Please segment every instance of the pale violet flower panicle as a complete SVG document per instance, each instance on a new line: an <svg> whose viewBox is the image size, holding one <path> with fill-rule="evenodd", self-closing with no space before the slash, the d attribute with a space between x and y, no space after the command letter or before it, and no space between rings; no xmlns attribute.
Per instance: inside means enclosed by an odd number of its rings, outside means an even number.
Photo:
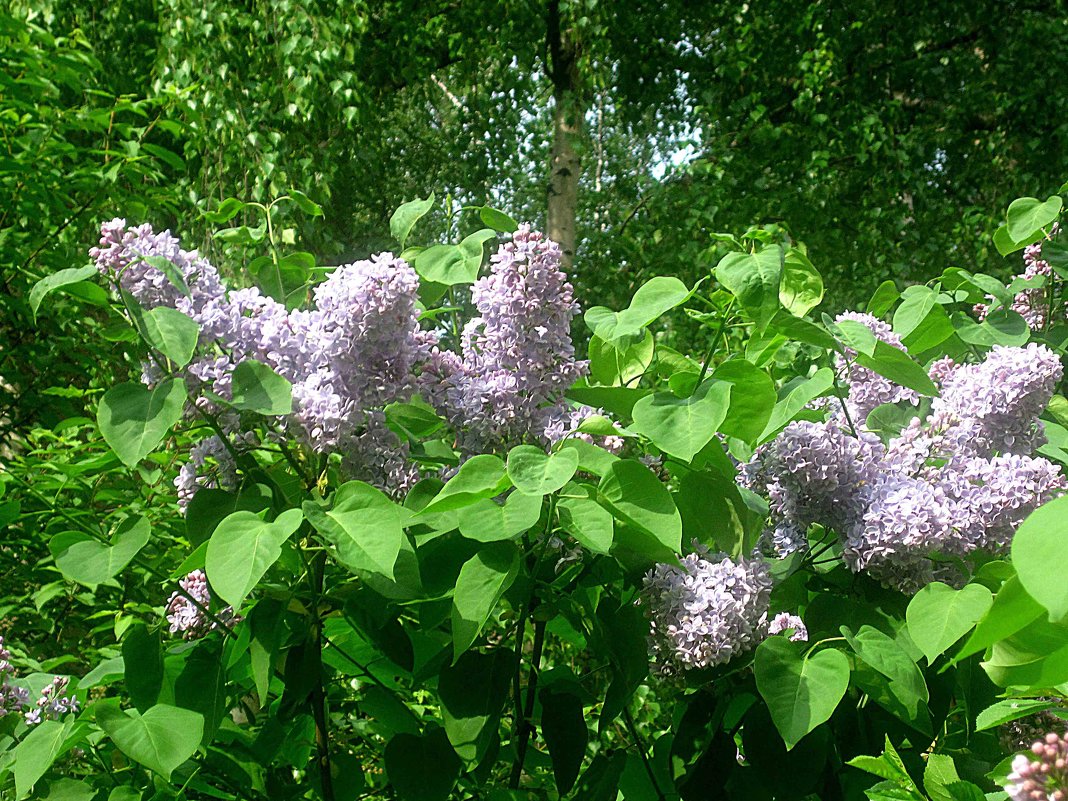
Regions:
<svg viewBox="0 0 1068 801"><path fill-rule="evenodd" d="M1030 750L1030 754L1019 754L1014 759L1005 789L1011 801L1068 801L1068 734L1047 733L1043 739L1035 741Z"/></svg>
<svg viewBox="0 0 1068 801"><path fill-rule="evenodd" d="M1036 331L1044 326L1050 310L1045 285L1024 289L1015 295L1010 308L1022 316L1031 330ZM1028 245L1023 252L1024 270L1018 277L1024 279L1033 279L1041 276L1048 278L1053 274L1050 264L1042 258L1043 242ZM987 303L975 304L974 311L981 321L989 315L994 296L987 294ZM1051 236L1057 233L1058 226L1054 224Z"/></svg>
<svg viewBox="0 0 1068 801"><path fill-rule="evenodd" d="M1005 454L991 459L971 458L954 462L943 472L942 485L954 501L954 546L946 550L962 554L977 549L1001 553L1007 552L1014 534L1022 522L1038 507L1068 491L1068 483L1057 466L1045 458Z"/></svg>
<svg viewBox="0 0 1068 801"><path fill-rule="evenodd" d="M11 653L5 645L4 638L0 635L0 718L12 713L18 712L30 703L28 690L15 684L15 669L11 662Z"/></svg>
<svg viewBox="0 0 1068 801"><path fill-rule="evenodd" d="M722 554L712 554L701 546L697 551L681 558L679 566L659 563L645 575L641 599L650 622L649 644L653 669L662 675L669 676L690 669L720 665L756 646L763 637L770 600L772 581L767 563L758 558L741 558L736 561Z"/></svg>
<svg viewBox="0 0 1068 801"><path fill-rule="evenodd" d="M807 642L809 638L807 627L799 616L784 612L780 612L768 624L767 632L768 636L773 636L791 632L789 638L792 642Z"/></svg>
<svg viewBox="0 0 1068 801"><path fill-rule="evenodd" d="M24 715L25 722L29 725L35 725L44 720L55 720L65 714L78 711L80 707L78 700L65 694L69 683L69 677L56 676L42 691L40 696L35 703Z"/></svg>
<svg viewBox="0 0 1068 801"><path fill-rule="evenodd" d="M208 609L212 600L205 573L199 569L192 572L179 581L179 585L184 592L176 592L171 595L166 608L166 617L170 624L170 632L174 634L181 633L184 639L195 639L218 627L218 622L208 617L201 608L191 602L190 598L194 599L203 609ZM239 621L232 608L228 606L214 615L219 621L228 625Z"/></svg>
<svg viewBox="0 0 1068 801"><path fill-rule="evenodd" d="M1046 440L1038 417L1046 407L1063 375L1063 368L1058 356L1044 345L1030 343L1023 347L994 346L983 362L959 366L944 383L940 396L934 400L929 422L933 434L945 440L944 452L947 456L958 457L970 455L986 457L1008 454L1029 455Z"/></svg>
<svg viewBox="0 0 1068 801"><path fill-rule="evenodd" d="M199 489L203 487L218 488L230 491L235 490L238 485L237 467L232 455L218 436L213 436L204 439L194 445L190 451L189 460L180 468L179 473L174 482L178 496L178 505L184 511Z"/></svg>
<svg viewBox="0 0 1068 801"><path fill-rule="evenodd" d="M194 313L207 303L223 295L224 290L218 273L212 265L196 253L182 250L177 239L168 231L156 233L149 224L128 228L124 219L117 218L101 225L101 237L98 246L91 249L90 254L100 273L131 294L140 305L147 309L159 306L169 306L188 314ZM171 262L182 276L189 291L189 297L169 279L164 272L144 261L144 257L161 257Z"/></svg>
<svg viewBox="0 0 1068 801"><path fill-rule="evenodd" d="M810 524L819 523L840 533L850 528L866 508L864 491L878 476L884 451L881 442L872 434L861 432L860 438L854 437L833 419L823 423L801 421L792 423L773 441L757 449L751 461L742 467L738 481L749 490L768 496L774 548L781 556L805 547L805 534Z"/></svg>
<svg viewBox="0 0 1068 801"><path fill-rule="evenodd" d="M502 245L491 259L490 272L472 284L471 298L479 314L465 325L462 337L462 358L448 382L443 411L458 429L463 447L470 452L542 439L548 421L562 409L564 391L587 371L587 363L577 360L570 332L571 321L579 310L572 287L561 267L562 254L558 245L522 224L509 243Z"/></svg>
<svg viewBox="0 0 1068 801"><path fill-rule="evenodd" d="M914 404L919 403L919 395L913 390L901 386L852 360L857 354L847 347L846 352L849 362L840 354L836 358L836 369L849 386L846 401L850 419L859 426L865 421L869 413L880 405L905 401ZM856 312L845 312L836 317L836 322L849 321L861 323L871 331L875 338L900 350L904 350L900 337L892 331L890 325L868 314ZM840 406L840 401L834 400L829 402L832 409Z"/></svg>
<svg viewBox="0 0 1068 801"><path fill-rule="evenodd" d="M954 509L952 501L939 485L905 475L889 473L878 478L864 492L864 514L846 533L843 554L847 566L855 572L866 571L885 583L907 591L916 589L927 580L933 568L928 557L942 548L953 536Z"/></svg>
<svg viewBox="0 0 1068 801"><path fill-rule="evenodd" d="M546 415L545 427L542 435L546 444L552 445L567 438L578 439L598 446L613 454L619 455L624 449L626 442L624 438L614 434L598 436L579 431L580 425L591 417L606 416L603 409L581 405L573 408L560 406L550 409Z"/></svg>

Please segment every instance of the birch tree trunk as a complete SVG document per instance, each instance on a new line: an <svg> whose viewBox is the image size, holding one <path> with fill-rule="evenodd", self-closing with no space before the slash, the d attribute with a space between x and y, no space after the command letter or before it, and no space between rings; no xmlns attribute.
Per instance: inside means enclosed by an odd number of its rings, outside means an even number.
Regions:
<svg viewBox="0 0 1068 801"><path fill-rule="evenodd" d="M562 247L564 269L570 269L574 261L577 244L577 220L579 184L582 168L578 145L583 133L584 104L579 85L578 66L578 48L572 32L561 27L559 0L550 0L547 17L547 50L549 57L548 74L553 86L552 144L550 154L547 206L547 236Z"/></svg>

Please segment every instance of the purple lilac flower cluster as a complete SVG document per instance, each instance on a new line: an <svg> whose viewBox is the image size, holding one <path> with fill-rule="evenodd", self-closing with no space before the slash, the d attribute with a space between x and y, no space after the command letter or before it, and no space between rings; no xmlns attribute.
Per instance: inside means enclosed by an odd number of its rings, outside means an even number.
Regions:
<svg viewBox="0 0 1068 801"><path fill-rule="evenodd" d="M650 621L649 645L654 670L665 676L675 675L684 670L720 665L756 646L764 636L772 586L768 564L759 558L733 560L722 554L711 554L701 546L697 551L681 558L679 565L658 564L645 576L641 599Z"/></svg>
<svg viewBox="0 0 1068 801"><path fill-rule="evenodd" d="M768 624L766 632L769 637L783 634L787 632L791 632L789 639L794 642L807 642L809 638L807 627L799 616L784 612L780 612Z"/></svg>
<svg viewBox="0 0 1068 801"><path fill-rule="evenodd" d="M471 296L479 314L464 327L460 354L439 349L437 335L419 328L418 276L406 262L387 253L337 268L314 292L314 308L291 310L254 288L226 292L215 269L195 252L184 251L169 232L155 233L150 226L127 227L121 218L103 224L100 245L90 251L101 273L146 308L164 305L181 310L200 325L200 353L186 370L186 382L196 397L192 409L215 415L231 448L214 435L197 445L176 481L181 506L202 486L232 487L237 474L232 455L257 444L242 428L240 416L218 405L211 396L230 398L233 371L243 360L254 359L271 367L293 385L294 412L284 420L285 431L318 453L338 453L348 476L366 480L392 492L402 492L419 478L404 443L387 427L383 407L419 393L456 426L459 446L466 454L526 442L549 444L574 433L581 420L597 410L573 409L564 402L563 392L586 371L586 363L576 359L569 326L578 309L572 288L561 268L560 247L524 224L492 258L490 273L474 283ZM172 284L173 271L159 269L161 257L174 266L189 292ZM159 369L151 363L143 370L146 384L159 379ZM598 443L617 451L623 440L609 437Z"/></svg>
<svg viewBox="0 0 1068 801"><path fill-rule="evenodd" d="M65 714L78 711L80 707L78 700L65 694L69 683L69 677L55 676L50 684L45 686L36 702L25 714L25 720L28 725L35 725L46 719L55 720Z"/></svg>
<svg viewBox="0 0 1068 801"><path fill-rule="evenodd" d="M1032 330L1038 330L1045 325L1050 309L1045 286L1037 286L1022 290L1014 298L1010 308L1021 315ZM1025 280L1043 277L1049 278L1053 273L1050 264L1042 258L1042 241L1026 247L1023 252L1024 270L1018 277ZM990 312L994 296L988 294L986 303L975 304L974 311L980 320L985 320ZM1058 226L1054 224L1050 237L1058 233Z"/></svg>
<svg viewBox="0 0 1068 801"><path fill-rule="evenodd" d="M0 717L15 713L22 713L27 725L33 726L47 719L56 719L65 714L78 711L80 707L79 701L66 693L69 682L69 677L55 676L49 684L45 686L36 702L31 705L29 693L27 689L14 684L15 670L11 662L11 654L4 642L4 638L0 635Z"/></svg>
<svg viewBox="0 0 1068 801"><path fill-rule="evenodd" d="M545 441L548 437L565 435L568 425L561 425L560 418L569 416L562 394L589 369L587 363L576 359L569 325L579 310L572 287L561 268L562 254L557 244L523 224L492 258L489 274L475 281L470 294L478 314L465 325L462 338L462 357L456 361L446 383L443 411L458 430L462 447L473 452L528 441Z"/></svg>
<svg viewBox="0 0 1068 801"><path fill-rule="evenodd" d="M1062 735L1051 732L1031 746L1031 755L1019 754L1014 759L1005 789L1011 801L1068 801L1068 732Z"/></svg>
<svg viewBox="0 0 1068 801"><path fill-rule="evenodd" d="M1032 453L1045 441L1039 418L1064 372L1058 357L1047 348L1033 343L1021 348L995 346L982 363L957 365L947 360L937 363L937 378L942 390L925 421L917 418L886 445L865 431L847 432L840 417L832 413L825 423L795 422L774 441L760 448L740 474L742 484L769 497L771 518L768 540L775 551L784 554L807 547L806 537L809 526L816 522L840 535L846 565L906 591L915 589L949 567L937 557L961 557L978 549L1005 553L1018 526L1035 508L1068 490L1068 485L1058 466ZM860 383L859 398L871 398L870 376L850 373ZM865 404L854 399L855 385L851 384L847 404L859 411ZM894 393L879 391L880 398Z"/></svg>
<svg viewBox="0 0 1068 801"><path fill-rule="evenodd" d="M15 676L15 669L11 662L11 654L4 642L4 638L0 635L0 718L8 714L19 711L29 703L29 695L27 690L13 683Z"/></svg>
<svg viewBox="0 0 1068 801"><path fill-rule="evenodd" d="M227 625L238 622L239 618L229 606L215 613L215 619L209 619L203 610L210 607L211 595L206 576L203 570L195 570L180 580L179 584L183 592L174 592L169 598L166 609L166 617L170 624L170 633L181 633L184 639L193 639L201 637L218 627L219 622ZM195 605L190 598L196 601Z"/></svg>

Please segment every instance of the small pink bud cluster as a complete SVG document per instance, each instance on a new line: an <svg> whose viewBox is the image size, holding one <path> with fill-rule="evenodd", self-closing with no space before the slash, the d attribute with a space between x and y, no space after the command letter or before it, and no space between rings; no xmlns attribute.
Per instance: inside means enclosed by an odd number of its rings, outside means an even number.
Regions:
<svg viewBox="0 0 1068 801"><path fill-rule="evenodd" d="M1035 741L1031 749L1032 756L1021 754L1014 759L1005 789L1012 801L1068 801L1068 731L1063 735L1048 732L1042 740Z"/></svg>

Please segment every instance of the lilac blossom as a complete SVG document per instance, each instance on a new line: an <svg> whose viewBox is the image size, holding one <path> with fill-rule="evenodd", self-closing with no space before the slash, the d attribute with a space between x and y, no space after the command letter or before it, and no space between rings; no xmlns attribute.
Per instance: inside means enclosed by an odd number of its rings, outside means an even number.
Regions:
<svg viewBox="0 0 1068 801"><path fill-rule="evenodd" d="M169 599L166 609L166 615L172 634L181 632L184 639L194 639L203 636L218 627L220 621L227 626L240 620L229 605L214 615L215 619L209 618L203 610L210 608L211 595L205 573L199 569L190 573L179 582L182 592L174 592Z"/></svg>
<svg viewBox="0 0 1068 801"><path fill-rule="evenodd" d="M69 683L69 677L55 676L50 684L46 685L36 702L24 715L25 722L29 725L35 725L44 720L55 720L65 714L78 711L80 707L78 700L65 694Z"/></svg>
<svg viewBox="0 0 1068 801"><path fill-rule="evenodd" d="M490 273L475 282L470 294L479 314L467 323L462 334L462 358L448 382L443 410L459 431L463 447L472 452L541 439L548 423L561 412L564 391L587 371L587 364L576 359L569 326L579 310L572 288L561 268L562 253L558 245L524 224L491 259Z"/></svg>
<svg viewBox="0 0 1068 801"><path fill-rule="evenodd" d="M740 558L737 562L722 554L711 554L703 547L697 545L697 551L681 558L679 565L658 564L645 576L641 599L650 621L650 649L654 670L667 677L685 670L720 665L756 646L762 638L769 605L772 582L767 564L759 558Z"/></svg>
<svg viewBox="0 0 1068 801"><path fill-rule="evenodd" d="M191 316L205 304L222 296L224 291L218 272L195 251L182 251L178 240L168 231L156 233L149 224L127 228L125 219L117 218L102 225L99 246L90 249L90 255L100 273L126 291L144 308L149 309L159 306L170 306ZM188 296L168 278L164 272L145 261L146 257L159 257L171 262L182 276L189 292Z"/></svg>
<svg viewBox="0 0 1068 801"><path fill-rule="evenodd" d="M623 437L616 435L597 436L579 431L581 424L590 418L605 415L603 409L581 405L573 408L560 406L550 409L546 414L546 423L541 436L546 444L553 445L567 438L573 438L597 445L613 454L619 455L624 449L626 442Z"/></svg>
<svg viewBox="0 0 1068 801"><path fill-rule="evenodd" d="M29 695L28 690L13 683L15 676L15 669L11 662L11 654L4 641L4 637L0 636L0 718L20 710L29 703Z"/></svg>
<svg viewBox="0 0 1068 801"><path fill-rule="evenodd" d="M792 423L773 441L759 448L750 462L742 467L739 477L740 483L753 491L765 493L768 497L772 524L771 538L776 553L783 555L806 547L805 534L811 523L819 523L840 532L849 529L867 508L863 489L876 479L884 452L883 444L873 435L862 431L859 438L853 437L833 419L824 423L801 421Z"/></svg>
<svg viewBox="0 0 1068 801"><path fill-rule="evenodd" d="M1050 310L1045 286L1037 286L1024 289L1017 293L1013 299L1010 308L1022 316L1031 330L1036 331L1045 325ZM1048 280L1052 273L1051 265L1042 258L1042 241L1028 246L1023 251L1024 271L1017 277L1026 280L1043 277ZM987 295L987 302L975 304L974 311L980 320L985 320L991 310L994 296ZM1058 231L1055 224L1051 236Z"/></svg>
<svg viewBox="0 0 1068 801"><path fill-rule="evenodd" d="M1005 789L1011 801L1068 801L1068 732L1062 735L1050 732L1043 738L1034 742L1030 750L1031 754L1019 754L1014 759Z"/></svg>
<svg viewBox="0 0 1068 801"><path fill-rule="evenodd" d="M780 612L767 624L767 636L774 636L782 634L788 631L792 631L789 640L795 642L807 642L809 638L807 627L799 616L784 612Z"/></svg>
<svg viewBox="0 0 1068 801"><path fill-rule="evenodd" d="M218 435L201 440L191 448L188 462L182 465L174 482L177 491L179 507L184 511L198 490L203 487L218 488L230 491L237 489L238 481L236 464L232 455Z"/></svg>

